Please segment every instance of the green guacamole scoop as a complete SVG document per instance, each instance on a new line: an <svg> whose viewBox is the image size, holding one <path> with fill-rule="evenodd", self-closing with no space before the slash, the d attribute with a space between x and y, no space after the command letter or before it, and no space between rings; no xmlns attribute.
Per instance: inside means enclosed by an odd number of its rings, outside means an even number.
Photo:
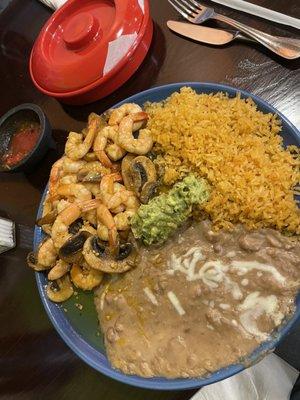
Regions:
<svg viewBox="0 0 300 400"><path fill-rule="evenodd" d="M131 227L135 237L142 240L145 245L160 244L166 241L171 234L176 229L191 215L192 205L196 204L200 204L208 200L209 196L209 188L207 182L203 179L197 179L194 175L190 174L181 181L176 184L167 194L162 194L150 200L148 204L141 205L137 212L131 220Z"/></svg>

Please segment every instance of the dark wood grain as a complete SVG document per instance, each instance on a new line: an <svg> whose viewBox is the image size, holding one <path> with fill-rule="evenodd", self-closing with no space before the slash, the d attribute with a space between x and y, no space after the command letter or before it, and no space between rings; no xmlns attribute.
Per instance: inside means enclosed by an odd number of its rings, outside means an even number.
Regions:
<svg viewBox="0 0 300 400"><path fill-rule="evenodd" d="M155 392L134 388L112 381L84 364L64 343L58 336L47 317L39 299L34 276L25 265L25 256L32 246L34 221L42 190L45 186L51 165L61 154L67 131L81 129L91 111L100 113L121 99L152 86L181 81L204 81L224 83L248 90L270 102L300 128L299 94L300 90L300 61L284 61L258 46L252 46L238 42L219 48L199 44L184 39L170 32L166 26L167 19L179 19L176 13L165 0L151 0L151 10L155 25L154 38L150 51L142 65L132 78L119 90L107 98L91 105L80 107L65 106L37 91L31 82L28 71L28 60L31 48L38 33L52 12L35 0L13 0L1 3L0 26L0 115L19 103L32 102L39 104L48 116L53 128L53 135L58 147L51 150L32 173L0 174L0 215L13 219L17 224L17 248L0 256L0 398L17 400L38 399L106 399L121 400L134 399L138 400L157 399L181 400L190 398L194 391L178 392ZM278 35L299 37L299 31L274 24L270 24L260 19L217 6L218 10L253 26ZM300 327L294 329L277 350L280 355L296 367L300 367L299 357L300 349ZM256 3L300 18L300 4L298 0L255 0Z"/></svg>

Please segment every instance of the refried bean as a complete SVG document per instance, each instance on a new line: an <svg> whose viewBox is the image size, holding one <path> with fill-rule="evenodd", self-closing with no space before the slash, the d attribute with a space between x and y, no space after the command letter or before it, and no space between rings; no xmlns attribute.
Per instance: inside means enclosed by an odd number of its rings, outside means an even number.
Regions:
<svg viewBox="0 0 300 400"><path fill-rule="evenodd" d="M300 286L300 241L283 236L273 229L262 229L251 232L239 224L232 232L224 231L213 232L210 221L204 221L200 223L193 222L191 226L178 232L164 246L148 248L140 247L140 261L136 268L108 282L106 286L99 288L96 292L95 302L105 340L108 357L113 366L127 374L136 374L144 377L161 376L172 378L202 376L243 359L263 341L268 340L276 328L293 313L295 296Z"/></svg>

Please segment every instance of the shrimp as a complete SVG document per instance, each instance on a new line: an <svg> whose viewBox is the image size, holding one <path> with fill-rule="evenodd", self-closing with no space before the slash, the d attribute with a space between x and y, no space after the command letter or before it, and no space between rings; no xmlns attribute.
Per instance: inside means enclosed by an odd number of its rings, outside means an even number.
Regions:
<svg viewBox="0 0 300 400"><path fill-rule="evenodd" d="M70 264L66 263L66 262L60 259L59 259L55 265L52 268L48 274L48 280L56 280L64 276L70 269Z"/></svg>
<svg viewBox="0 0 300 400"><path fill-rule="evenodd" d="M122 181L122 176L118 173L114 173L106 175L102 178L102 179L100 183L100 197L103 203L106 205L107 203L114 194L115 187L114 183Z"/></svg>
<svg viewBox="0 0 300 400"><path fill-rule="evenodd" d="M96 208L99 204L99 200L91 200L71 204L59 213L52 227L52 237L55 248L58 249L69 239L70 239L71 235L68 230L70 225L80 217L82 213Z"/></svg>
<svg viewBox="0 0 300 400"><path fill-rule="evenodd" d="M90 234L94 235L98 234L97 233L96 229L92 226L90 221L87 218L87 214L90 213L95 212L95 218L93 222L95 222L95 227L97 224L97 219L96 210L91 210L84 213L83 214L83 218L88 220L86 222L85 220L82 226L79 231L89 232Z"/></svg>
<svg viewBox="0 0 300 400"><path fill-rule="evenodd" d="M57 213L59 213L69 206L71 203L68 201L64 199L62 199L57 202L56 207Z"/></svg>
<svg viewBox="0 0 300 400"><path fill-rule="evenodd" d="M89 200L93 197L92 196L91 192L82 184L78 183L73 183L75 184L61 184L57 189L57 194L60 196L70 198L70 197L74 197L79 200L82 201Z"/></svg>
<svg viewBox="0 0 300 400"><path fill-rule="evenodd" d="M99 238L103 241L107 241L109 240L108 229L105 225L99 222L98 221L97 228L97 234Z"/></svg>
<svg viewBox="0 0 300 400"><path fill-rule="evenodd" d="M53 242L52 238L48 238L45 240L40 244L38 249L36 253L30 252L27 257L27 262L29 266L37 271L40 271L45 270L50 268L55 264L57 257L57 252Z"/></svg>
<svg viewBox="0 0 300 400"><path fill-rule="evenodd" d="M134 192L128 190L124 190L116 193L112 196L108 202L107 207L110 209L114 209L122 204L126 207L126 210L128 210L136 212L139 206L139 202Z"/></svg>
<svg viewBox="0 0 300 400"><path fill-rule="evenodd" d="M65 156L63 162L63 169L66 174L75 174L86 165L87 162L83 160L73 160L70 158Z"/></svg>
<svg viewBox="0 0 300 400"><path fill-rule="evenodd" d="M92 146L97 129L97 119L92 119L88 127L86 136L85 137L81 134L74 132L70 132L65 147L65 152L67 156L73 160L78 160L84 157L89 151Z"/></svg>
<svg viewBox="0 0 300 400"><path fill-rule="evenodd" d="M95 197L99 195L100 191L100 187L99 183L85 182L81 183L91 192L94 197L95 195Z"/></svg>
<svg viewBox="0 0 300 400"><path fill-rule="evenodd" d="M110 143L106 146L105 150L110 159L114 161L117 161L124 157L126 155L127 151L125 150L117 144L115 143Z"/></svg>
<svg viewBox="0 0 300 400"><path fill-rule="evenodd" d="M98 222L99 222L107 227L108 231L108 239L111 250L114 251L118 246L118 235L117 230L114 219L108 208L103 204L100 204L97 208L97 218Z"/></svg>
<svg viewBox="0 0 300 400"><path fill-rule="evenodd" d="M103 176L110 173L110 169L102 165L101 162L97 161L92 161L94 162L89 162L84 165L77 173L77 177L79 181L88 182L99 182L102 176Z"/></svg>
<svg viewBox="0 0 300 400"><path fill-rule="evenodd" d="M127 151L134 154L143 155L147 153L152 149L153 145L153 141L149 130L145 129L140 130L137 140L133 135L133 125L135 121L143 120L147 119L147 113L139 113L124 117L120 123L119 127L118 144Z"/></svg>
<svg viewBox="0 0 300 400"><path fill-rule="evenodd" d="M113 168L113 165L111 161L107 155L105 151L105 148L107 144L108 140L114 138L116 135L116 127L112 126L106 126L98 132L94 142L93 149L99 160L104 166L109 168Z"/></svg>
<svg viewBox="0 0 300 400"><path fill-rule="evenodd" d="M133 216L135 213L135 211L131 210L126 210L126 211L119 213L114 216L114 220L118 231L125 231L129 229L130 227L130 220Z"/></svg>
<svg viewBox="0 0 300 400"><path fill-rule="evenodd" d="M98 158L94 152L92 151L88 153L84 156L83 160L89 162L97 161L98 159Z"/></svg>
<svg viewBox="0 0 300 400"><path fill-rule="evenodd" d="M66 175L61 178L60 180L60 184L64 184L68 185L70 184L77 183L77 176L73 174L69 174L71 175Z"/></svg>
<svg viewBox="0 0 300 400"><path fill-rule="evenodd" d="M130 219L134 216L135 212L131 210L127 210L123 212L121 212L113 216L117 230L120 231L127 231L130 227ZM100 239L104 241L108 241L109 239L109 233L108 229L105 225L98 222L97 229L97 234Z"/></svg>
<svg viewBox="0 0 300 400"><path fill-rule="evenodd" d="M142 108L138 105L134 103L126 103L116 109L113 110L110 116L108 123L111 126L118 125L125 116L137 113L142 112Z"/></svg>
<svg viewBox="0 0 300 400"><path fill-rule="evenodd" d="M58 185L59 185L59 181L63 171L63 165L64 159L62 158L58 160L52 165L52 167L50 172L49 183L49 195L50 199L51 199L55 198Z"/></svg>
<svg viewBox="0 0 300 400"><path fill-rule="evenodd" d="M70 272L72 282L73 282L76 287L81 289L84 290L91 290L100 284L102 280L104 275L101 271L93 269L94 268L89 267L87 263L83 263L85 264L80 266L76 264L73 264L73 265Z"/></svg>

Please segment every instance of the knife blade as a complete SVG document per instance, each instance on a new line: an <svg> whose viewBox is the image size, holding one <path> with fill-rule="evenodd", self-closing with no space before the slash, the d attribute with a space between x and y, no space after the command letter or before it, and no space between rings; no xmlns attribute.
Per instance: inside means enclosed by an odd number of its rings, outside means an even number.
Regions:
<svg viewBox="0 0 300 400"><path fill-rule="evenodd" d="M233 33L225 30L217 29L199 25L194 25L192 24L169 20L167 23L168 28L177 33L188 38L201 42L214 45L223 45L228 43L235 39L241 33L237 32Z"/></svg>

